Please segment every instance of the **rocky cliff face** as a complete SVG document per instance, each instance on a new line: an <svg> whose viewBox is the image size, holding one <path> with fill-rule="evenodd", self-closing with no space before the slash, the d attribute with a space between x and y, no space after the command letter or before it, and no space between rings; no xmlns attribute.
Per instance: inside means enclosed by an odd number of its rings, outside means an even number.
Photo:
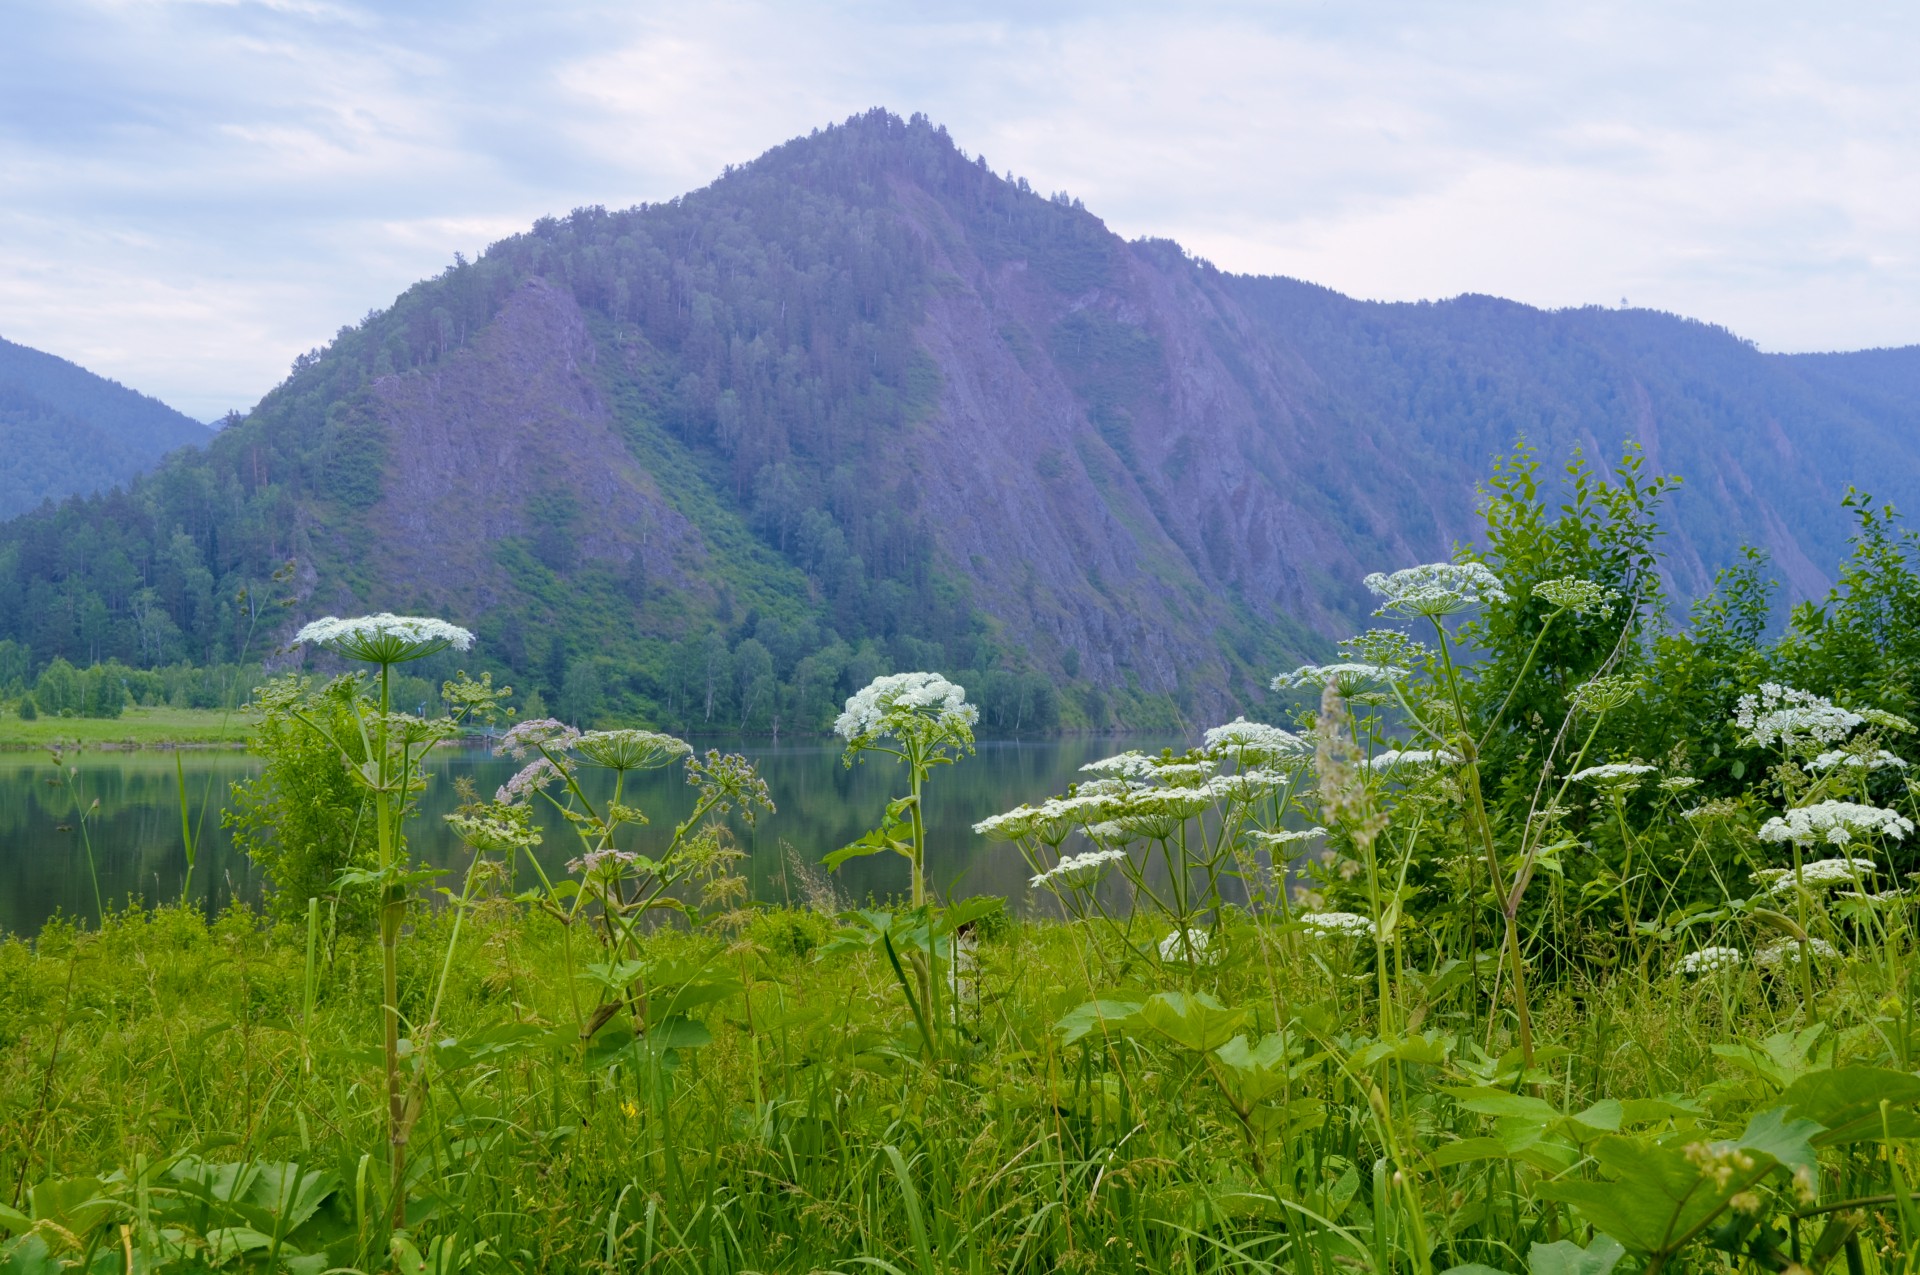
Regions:
<svg viewBox="0 0 1920 1275"><path fill-rule="evenodd" d="M1665 559L1676 593L1699 593L1746 543L1763 547L1795 595L1823 591L1849 530L1838 500L1850 483L1909 505L1920 493L1920 350L1793 358L1764 355L1725 331L1650 311L1539 311L1481 296L1418 306L1362 303L1298 281L1226 275L1165 241L1122 242L1078 204L998 177L926 121L874 113L785 146L670 204L549 219L411 291L310 362L208 451L140 489L131 525L187 528L217 579L263 571L290 545L304 558L302 610L415 605L471 619L514 669L595 658L644 716L727 693L760 704L756 668L816 709L867 671L907 664L1005 673L1009 686L1082 688L1085 722L1212 717L1255 703L1271 671L1365 624L1364 573L1445 557L1478 534L1475 485L1523 437L1552 469L1580 451L1602 467L1633 443L1656 471L1682 474ZM24 550L14 558L17 594L71 587ZM74 641L51 627L34 650Z"/></svg>

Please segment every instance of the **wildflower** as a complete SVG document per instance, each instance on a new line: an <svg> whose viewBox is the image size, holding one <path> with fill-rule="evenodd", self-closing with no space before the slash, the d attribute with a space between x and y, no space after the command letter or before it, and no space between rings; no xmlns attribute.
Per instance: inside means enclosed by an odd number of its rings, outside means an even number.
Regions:
<svg viewBox="0 0 1920 1275"><path fill-rule="evenodd" d="M1384 601L1375 615L1395 611L1407 615L1434 618L1452 614L1483 603L1508 601L1508 595L1498 577L1482 564L1433 563L1397 571L1391 574L1375 573L1368 575L1362 583Z"/></svg>
<svg viewBox="0 0 1920 1275"><path fill-rule="evenodd" d="M1597 715L1612 711L1631 701L1640 691L1642 684L1640 678L1610 675L1592 678L1574 689L1570 696L1570 704L1579 711Z"/></svg>
<svg viewBox="0 0 1920 1275"><path fill-rule="evenodd" d="M724 815L737 806L744 821L751 827L756 823L758 810L775 812L768 785L748 759L738 754L724 754L710 748L703 757L690 756L686 766L688 784L699 790L701 802L706 803L715 814Z"/></svg>
<svg viewBox="0 0 1920 1275"><path fill-rule="evenodd" d="M1758 833L1760 841L1789 842L1805 846L1820 842L1837 845L1847 844L1857 835L1879 835L1901 840L1915 829L1912 821L1891 810L1844 801L1827 801L1787 811L1783 816L1770 818Z"/></svg>
<svg viewBox="0 0 1920 1275"><path fill-rule="evenodd" d="M1277 675L1270 683L1272 689L1279 691L1294 689L1316 689L1331 685L1336 686L1344 696L1349 696L1369 685L1394 683L1405 680L1411 674L1406 668L1382 664L1354 662L1320 665L1304 665L1289 673Z"/></svg>
<svg viewBox="0 0 1920 1275"><path fill-rule="evenodd" d="M1053 798L1039 806L1024 804L1002 814L989 817L973 825L974 832L997 841L1016 841L1031 837L1045 844L1057 846L1077 826L1076 807Z"/></svg>
<svg viewBox="0 0 1920 1275"><path fill-rule="evenodd" d="M348 620L331 616L305 624L294 636L294 643L324 645L348 657L384 666L414 660L448 649L467 651L475 640L472 632L438 619L381 613Z"/></svg>
<svg viewBox="0 0 1920 1275"><path fill-rule="evenodd" d="M1675 793L1688 790L1698 786L1702 781L1697 778L1689 776L1672 776L1660 781L1658 786L1661 790Z"/></svg>
<svg viewBox="0 0 1920 1275"><path fill-rule="evenodd" d="M1206 782L1218 764L1208 758L1196 761L1162 762L1154 768L1153 777L1169 787L1195 787Z"/></svg>
<svg viewBox="0 0 1920 1275"><path fill-rule="evenodd" d="M1844 884L1858 884L1862 877L1872 876L1877 870L1874 860L1861 858L1840 858L1809 862L1802 865L1797 880L1791 869L1761 869L1752 874L1756 881L1769 884L1772 893L1788 893L1798 885L1810 888L1820 888Z"/></svg>
<svg viewBox="0 0 1920 1275"><path fill-rule="evenodd" d="M1334 937L1371 938L1376 932L1376 925L1369 917L1347 912L1334 911L1330 912L1312 912L1301 915L1301 923L1309 930L1322 937Z"/></svg>
<svg viewBox="0 0 1920 1275"><path fill-rule="evenodd" d="M637 853L613 848L604 848L588 852L570 861L567 866L570 872L591 874L605 868L617 868L636 863L641 858Z"/></svg>
<svg viewBox="0 0 1920 1275"><path fill-rule="evenodd" d="M1217 961L1219 953L1210 949L1210 936L1206 931L1191 928L1170 933L1158 944L1158 952L1162 962L1188 958L1193 964L1211 964Z"/></svg>
<svg viewBox="0 0 1920 1275"><path fill-rule="evenodd" d="M1771 944L1755 953L1753 959L1756 965L1765 968L1773 968L1782 965L1797 965L1804 956L1820 959L1835 959L1840 954L1829 942L1816 938L1804 940L1783 939Z"/></svg>
<svg viewBox="0 0 1920 1275"><path fill-rule="evenodd" d="M549 784L562 778L562 771L551 761L542 756L534 760L517 772L496 790L495 800L504 805L517 805L530 801L535 793L543 790Z"/></svg>
<svg viewBox="0 0 1920 1275"><path fill-rule="evenodd" d="M1568 576L1542 582L1534 586L1532 592L1553 606L1579 615L1610 610L1612 603L1622 596L1619 591L1579 577Z"/></svg>
<svg viewBox="0 0 1920 1275"><path fill-rule="evenodd" d="M1031 877L1030 886L1036 888L1053 883L1074 886L1084 886L1104 873L1108 866L1127 857L1125 851L1117 849L1103 849L1066 857L1047 870Z"/></svg>
<svg viewBox="0 0 1920 1275"><path fill-rule="evenodd" d="M1250 831L1246 834L1249 839L1262 843L1271 848L1276 848L1296 842L1308 840L1325 835L1327 830L1319 825L1309 828L1296 830Z"/></svg>
<svg viewBox="0 0 1920 1275"><path fill-rule="evenodd" d="M1411 669L1424 663L1430 654L1430 647L1397 629L1370 629L1337 645L1342 658L1369 664Z"/></svg>
<svg viewBox="0 0 1920 1275"><path fill-rule="evenodd" d="M1876 750L1867 754L1833 750L1820 754L1809 763L1811 768L1818 771L1828 771L1838 767L1876 771L1884 769L1907 769L1908 762L1887 750Z"/></svg>
<svg viewBox="0 0 1920 1275"><path fill-rule="evenodd" d="M845 702L845 710L836 720L834 730L851 745L865 744L883 735L902 739L907 734L964 735L967 746L971 746L971 728L979 715L976 707L966 702L964 688L935 673L915 672L880 676Z"/></svg>
<svg viewBox="0 0 1920 1275"><path fill-rule="evenodd" d="M1084 764L1080 768L1081 772L1122 777L1142 777L1152 774L1157 764L1157 760L1137 750L1130 750L1113 756Z"/></svg>
<svg viewBox="0 0 1920 1275"><path fill-rule="evenodd" d="M1692 975L1704 975L1737 968L1743 964L1745 958L1739 950L1724 946L1710 946L1683 955L1676 964L1681 973Z"/></svg>
<svg viewBox="0 0 1920 1275"><path fill-rule="evenodd" d="M1089 837L1099 843L1118 844L1125 844L1137 839L1134 833L1125 825L1118 821L1107 821L1088 825L1085 830Z"/></svg>
<svg viewBox="0 0 1920 1275"><path fill-rule="evenodd" d="M1852 710L1867 723L1900 733L1912 734L1915 730L1914 724L1902 716L1876 708L1861 708Z"/></svg>
<svg viewBox="0 0 1920 1275"><path fill-rule="evenodd" d="M1778 746L1790 749L1812 744L1834 744L1866 721L1861 715L1839 707L1826 698L1777 683L1761 684L1758 694L1743 694L1737 703L1734 724L1744 731L1751 742L1762 747Z"/></svg>
<svg viewBox="0 0 1920 1275"><path fill-rule="evenodd" d="M445 822L462 842L477 851L503 853L511 850L538 846L543 839L539 830L531 825L528 806L506 805L502 810L476 814L454 813L444 816Z"/></svg>
<svg viewBox="0 0 1920 1275"><path fill-rule="evenodd" d="M1622 792L1637 787L1644 776L1656 772L1656 767L1638 763L1607 763L1584 769L1572 775L1571 779L1575 782L1589 783L1607 792Z"/></svg>
<svg viewBox="0 0 1920 1275"><path fill-rule="evenodd" d="M1363 760L1362 765L1376 773L1386 773L1416 769L1439 765L1460 765L1462 760L1459 755L1447 750L1410 749L1406 750L1387 750Z"/></svg>
<svg viewBox="0 0 1920 1275"><path fill-rule="evenodd" d="M579 731L553 718L538 718L524 720L515 724L505 732L495 746L495 756L509 755L523 761L531 751L544 748L547 752L556 753L566 750L581 736Z"/></svg>
<svg viewBox="0 0 1920 1275"><path fill-rule="evenodd" d="M573 750L592 764L619 772L660 767L693 753L693 746L675 737L646 730L619 729L588 732L577 736L573 742Z"/></svg>
<svg viewBox="0 0 1920 1275"><path fill-rule="evenodd" d="M1299 736L1283 729L1238 717L1231 723L1206 730L1204 737L1204 747L1209 756L1230 758L1243 766L1286 761L1303 761L1311 754L1311 746Z"/></svg>
<svg viewBox="0 0 1920 1275"><path fill-rule="evenodd" d="M1725 818L1734 816L1739 810L1739 803L1732 799L1723 798L1708 801L1682 812L1682 817L1691 820L1714 818Z"/></svg>

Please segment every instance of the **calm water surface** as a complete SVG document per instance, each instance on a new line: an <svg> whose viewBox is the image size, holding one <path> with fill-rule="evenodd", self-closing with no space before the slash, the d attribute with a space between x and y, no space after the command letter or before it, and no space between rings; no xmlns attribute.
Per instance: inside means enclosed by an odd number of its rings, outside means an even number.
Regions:
<svg viewBox="0 0 1920 1275"><path fill-rule="evenodd" d="M94 895L80 813L98 798L100 809L84 823L101 892L110 907L132 896L148 903L179 898L186 867L174 759L168 751L70 753L67 763L79 769L70 779L42 753L0 753L0 931L30 935L55 913L93 920ZM927 797L930 876L941 891L1021 898L1029 871L1014 848L977 838L970 825L985 816L1062 791L1082 763L1131 747L1155 750L1178 742L1169 738L1104 738L982 743L976 756L935 772ZM767 900L800 899L801 887L786 867L783 843L810 864L877 823L886 800L905 793L905 772L890 756L872 757L848 770L837 746L821 744L737 747L758 765L778 809L751 829L731 816L755 896ZM235 851L219 817L232 783L256 773L258 763L239 752L183 753L190 821L201 829L192 893L205 907L218 908L233 898L257 901L262 883L249 860ZM439 819L458 804L452 780L463 774L488 795L518 767L482 748L446 748L432 762L433 779L409 828L414 857L439 867L464 867L466 856ZM627 801L644 809L653 823L638 833L642 846L661 846L693 804L693 792L677 766L629 780ZM848 863L832 880L847 900L905 892L906 862L888 854ZM552 869L579 852L579 842L564 822L550 818L541 857Z"/></svg>

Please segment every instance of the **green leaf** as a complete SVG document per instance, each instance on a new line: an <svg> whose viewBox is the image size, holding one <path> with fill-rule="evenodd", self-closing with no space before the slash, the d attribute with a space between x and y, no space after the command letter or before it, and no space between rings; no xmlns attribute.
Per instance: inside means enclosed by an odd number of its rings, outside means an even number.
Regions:
<svg viewBox="0 0 1920 1275"><path fill-rule="evenodd" d="M1528 1253L1529 1275L1609 1275L1613 1268L1625 1254L1624 1248L1609 1236L1600 1235L1584 1248L1567 1239L1548 1244L1534 1242Z"/></svg>
<svg viewBox="0 0 1920 1275"><path fill-rule="evenodd" d="M1509 1275L1508 1272L1479 1263L1466 1263L1447 1268L1441 1275Z"/></svg>
<svg viewBox="0 0 1920 1275"><path fill-rule="evenodd" d="M911 845L888 836L884 829L874 829L855 841L825 856L821 862L831 870L835 870L849 860L890 850L907 856L911 855Z"/></svg>
<svg viewBox="0 0 1920 1275"><path fill-rule="evenodd" d="M0 1275L60 1275L66 1265L54 1256L44 1237L36 1232L16 1239L0 1251Z"/></svg>
<svg viewBox="0 0 1920 1275"><path fill-rule="evenodd" d="M1597 1228L1640 1256L1670 1253L1688 1236L1723 1211L1729 1199L1777 1166L1778 1160L1767 1148L1769 1143L1791 1152L1795 1138L1814 1128L1809 1122L1801 1130L1772 1123L1748 1129L1758 1137L1753 1143L1714 1143L1714 1151L1740 1150L1752 1158L1752 1170L1720 1176L1708 1176L1684 1149L1612 1134L1597 1141L1593 1157L1610 1182L1545 1182L1537 1189L1541 1195L1570 1204Z"/></svg>
<svg viewBox="0 0 1920 1275"><path fill-rule="evenodd" d="M1160 992L1141 1005L1136 1017L1138 1021L1183 1047L1198 1052L1211 1052L1230 1040L1247 1019L1245 1010L1229 1009L1207 993Z"/></svg>
<svg viewBox="0 0 1920 1275"><path fill-rule="evenodd" d="M79 1236L84 1236L123 1208L119 1201L107 1194L105 1185L97 1177L50 1179L31 1188L29 1195L31 1214L36 1221L51 1221Z"/></svg>
<svg viewBox="0 0 1920 1275"><path fill-rule="evenodd" d="M1285 1039L1277 1034L1269 1034L1256 1046L1250 1047L1244 1035L1237 1035L1213 1052L1225 1070L1217 1073L1240 1109L1247 1110L1285 1087L1289 1080L1285 1055Z"/></svg>
<svg viewBox="0 0 1920 1275"><path fill-rule="evenodd" d="M617 962L599 962L586 964L577 977L604 988L618 996L624 994L633 981L645 971L646 962L636 959Z"/></svg>
<svg viewBox="0 0 1920 1275"><path fill-rule="evenodd" d="M1876 1067L1847 1067L1812 1072L1798 1078L1781 1095L1791 1115L1816 1122L1826 1130L1812 1139L1819 1146L1834 1146L1879 1139L1889 1132L1896 1138L1920 1137L1920 1121L1911 1109L1920 1099L1920 1075ZM1884 1128L1881 1111L1882 1101L1889 1105Z"/></svg>
<svg viewBox="0 0 1920 1275"><path fill-rule="evenodd" d="M1140 1002L1102 999L1089 1002L1071 1011L1057 1022L1054 1029L1062 1033L1062 1045L1071 1045L1096 1030L1106 1031L1121 1028L1131 1021L1141 1008Z"/></svg>

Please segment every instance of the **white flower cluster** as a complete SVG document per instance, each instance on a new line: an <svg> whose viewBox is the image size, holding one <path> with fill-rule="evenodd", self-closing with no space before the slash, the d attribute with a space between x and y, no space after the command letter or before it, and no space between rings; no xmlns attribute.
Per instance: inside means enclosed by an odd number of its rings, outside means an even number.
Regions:
<svg viewBox="0 0 1920 1275"><path fill-rule="evenodd" d="M1080 767L1081 772L1107 775L1125 778L1142 778L1154 772L1159 760L1135 749L1112 756L1085 764Z"/></svg>
<svg viewBox="0 0 1920 1275"><path fill-rule="evenodd" d="M1908 762L1887 750L1876 750L1870 754L1863 754L1834 750L1820 754L1809 763L1812 769L1819 771L1829 771L1839 767L1872 771L1887 769L1907 769Z"/></svg>
<svg viewBox="0 0 1920 1275"><path fill-rule="evenodd" d="M1412 616L1435 617L1449 615L1486 602L1506 602L1508 597L1503 584L1495 574L1480 563L1432 563L1387 574L1375 573L1365 576L1364 585L1384 600L1376 615L1393 611Z"/></svg>
<svg viewBox="0 0 1920 1275"><path fill-rule="evenodd" d="M916 719L953 730L970 730L979 715L976 707L966 702L964 688L935 673L915 672L880 676L845 702L845 711L835 720L835 732L851 744L884 735L896 735L914 725Z"/></svg>
<svg viewBox="0 0 1920 1275"><path fill-rule="evenodd" d="M1573 782L1589 783L1607 789L1637 787L1645 776L1656 772L1657 767L1639 763L1606 763L1581 770L1570 776Z"/></svg>
<svg viewBox="0 0 1920 1275"><path fill-rule="evenodd" d="M1810 888L1824 888L1842 885L1857 885L1877 871L1872 859L1844 857L1810 862L1801 865L1797 883ZM1796 888L1795 876L1791 869L1759 869L1752 874L1757 882L1768 884L1771 892L1777 894L1790 892Z"/></svg>
<svg viewBox="0 0 1920 1275"><path fill-rule="evenodd" d="M1170 933L1158 945L1159 958L1164 962L1191 958L1194 964L1211 964L1217 961L1219 953L1210 949L1210 936L1206 931L1194 929Z"/></svg>
<svg viewBox="0 0 1920 1275"><path fill-rule="evenodd" d="M1803 957L1803 943L1793 939L1783 939L1757 951L1754 955L1755 964L1762 967L1771 968L1783 965L1797 965ZM1829 943L1816 937L1804 942L1805 955L1818 959L1835 959L1840 953Z"/></svg>
<svg viewBox="0 0 1920 1275"><path fill-rule="evenodd" d="M1322 937L1371 938L1376 932L1375 923L1368 917L1348 912L1333 911L1305 913L1300 916L1301 923L1309 930Z"/></svg>
<svg viewBox="0 0 1920 1275"><path fill-rule="evenodd" d="M1404 750L1386 750L1367 759L1361 764L1377 774L1419 769L1431 766L1452 766L1461 764L1462 759L1459 755L1447 750L1408 749Z"/></svg>
<svg viewBox="0 0 1920 1275"><path fill-rule="evenodd" d="M1321 665L1303 665L1292 672L1278 675L1271 680L1270 687L1277 691L1296 689L1321 689L1330 684L1335 685L1343 695L1351 696L1355 691L1367 686L1388 684L1403 681L1410 676L1409 670L1393 665L1357 662L1346 662Z"/></svg>
<svg viewBox="0 0 1920 1275"><path fill-rule="evenodd" d="M1725 946L1711 946L1685 954L1677 963L1678 971L1690 975L1704 975L1737 968L1744 963L1744 956L1739 950Z"/></svg>
<svg viewBox="0 0 1920 1275"><path fill-rule="evenodd" d="M330 616L305 624L294 636L294 643L324 645L348 657L384 665L408 661L451 648L464 652L472 646L474 635L465 629L436 618L381 613L349 619Z"/></svg>
<svg viewBox="0 0 1920 1275"><path fill-rule="evenodd" d="M1811 744L1828 745L1836 743L1866 721L1861 715L1839 707L1826 698L1777 683L1761 684L1758 693L1742 695L1737 703L1734 723L1756 744L1763 747L1779 746L1791 749Z"/></svg>
<svg viewBox="0 0 1920 1275"><path fill-rule="evenodd" d="M1611 604L1622 596L1618 591L1580 577L1567 576L1546 581L1534 586L1532 593L1555 607L1565 609L1581 615L1610 608Z"/></svg>
<svg viewBox="0 0 1920 1275"><path fill-rule="evenodd" d="M1324 836L1328 830L1320 825L1304 829L1267 831L1251 831L1246 834L1248 838L1272 848L1276 848L1298 842Z"/></svg>
<svg viewBox="0 0 1920 1275"><path fill-rule="evenodd" d="M1827 801L1787 811L1783 816L1770 818L1757 834L1761 841L1807 845L1822 842L1835 845L1845 845L1857 835L1876 835L1902 839L1914 830L1913 822L1892 810L1844 801Z"/></svg>
<svg viewBox="0 0 1920 1275"><path fill-rule="evenodd" d="M1111 865L1126 858L1125 851L1117 849L1103 849L1065 857L1049 869L1032 877L1029 886L1037 888L1052 882L1073 886L1085 885Z"/></svg>
<svg viewBox="0 0 1920 1275"><path fill-rule="evenodd" d="M1661 790L1675 793L1688 790L1700 785L1702 781L1696 777L1688 776L1674 776L1661 780L1658 786Z"/></svg>
<svg viewBox="0 0 1920 1275"><path fill-rule="evenodd" d="M1286 730L1240 717L1227 724L1208 729L1204 736L1205 751L1212 756L1229 758L1243 765L1304 760L1312 755L1312 742Z"/></svg>

